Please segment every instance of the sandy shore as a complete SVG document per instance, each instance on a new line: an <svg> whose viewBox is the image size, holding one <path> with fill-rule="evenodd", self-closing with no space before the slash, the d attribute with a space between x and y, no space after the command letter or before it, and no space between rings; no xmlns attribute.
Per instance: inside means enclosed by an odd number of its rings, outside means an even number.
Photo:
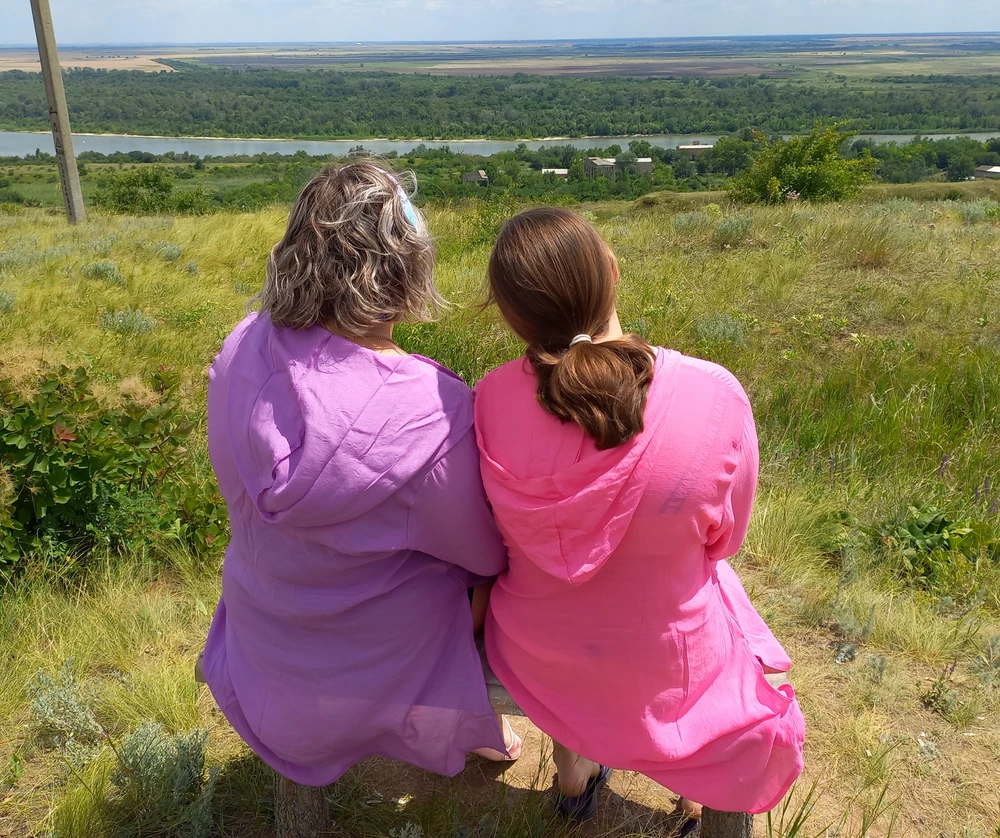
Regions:
<svg viewBox="0 0 1000 838"><path fill-rule="evenodd" d="M74 131L72 135L83 137L119 137L131 139L192 140L213 140L237 142L349 142L359 144L381 142L443 143L454 144L477 142L524 143L539 142L570 142L576 140L604 140L613 141L625 139L639 139L652 136L684 136L682 135L625 135L610 137L591 136L571 137L553 137L504 139L488 137L476 137L457 139L411 138L377 138L285 137L272 137L268 138L254 137L209 136L189 135L149 135L143 134L82 132ZM0 129L4 133L16 133L40 136L49 135L49 131L27 131Z"/></svg>

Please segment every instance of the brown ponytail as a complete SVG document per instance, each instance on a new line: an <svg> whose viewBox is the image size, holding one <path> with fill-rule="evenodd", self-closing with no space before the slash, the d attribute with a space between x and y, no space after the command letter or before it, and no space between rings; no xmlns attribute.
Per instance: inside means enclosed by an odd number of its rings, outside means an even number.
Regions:
<svg viewBox="0 0 1000 838"><path fill-rule="evenodd" d="M620 339L570 345L575 336L583 334L598 339L608 330L615 305L615 258L595 228L578 215L565 210L545 208L525 211L506 222L496 243L489 266L490 301L495 302L512 329L527 343L527 357L538 379L538 401L543 408L563 421L577 423L603 451L627 442L643 431L645 406L653 372L653 351L639 336L627 335Z"/></svg>

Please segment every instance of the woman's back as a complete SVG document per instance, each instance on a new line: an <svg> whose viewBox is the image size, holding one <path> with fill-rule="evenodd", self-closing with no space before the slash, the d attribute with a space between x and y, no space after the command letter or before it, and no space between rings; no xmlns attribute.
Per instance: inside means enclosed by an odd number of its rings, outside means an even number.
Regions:
<svg viewBox="0 0 1000 838"><path fill-rule="evenodd" d="M277 770L298 783L329 784L357 760L377 753L451 775L462 769L466 752L500 741L474 645L466 590L481 577L494 574L507 563L478 480L470 391L454 374L423 358L373 352L318 326L301 330L279 329L265 315L248 317L229 338L210 372L208 445L233 526L223 574L223 595L204 655L207 680L222 709L244 739Z"/></svg>
<svg viewBox="0 0 1000 838"><path fill-rule="evenodd" d="M476 423L485 486L510 552L510 567L494 589L486 642L494 670L532 720L562 745L603 764L641 771L681 794L720 809L759 811L774 806L801 771L802 718L790 686L775 690L765 680L760 661L774 669L787 670L790 661L748 601L736 575L724 560L737 552L745 536L757 475L757 442L750 406L737 380L721 367L660 349L657 356L640 434L624 444L601 451L579 425L562 422L538 405L537 378L525 360L510 363L486 377L477 390Z"/></svg>

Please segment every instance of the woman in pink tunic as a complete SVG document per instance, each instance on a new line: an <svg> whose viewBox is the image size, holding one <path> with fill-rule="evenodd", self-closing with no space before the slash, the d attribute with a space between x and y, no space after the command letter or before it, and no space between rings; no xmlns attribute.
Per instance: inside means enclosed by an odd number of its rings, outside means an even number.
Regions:
<svg viewBox="0 0 1000 838"><path fill-rule="evenodd" d="M684 796L686 812L698 814L693 801L719 810L758 813L775 807L799 775L803 765L804 722L791 685L772 686L765 674L788 671L792 662L755 611L727 559L738 553L747 531L758 473L758 447L752 412L743 388L726 369L623 335L615 308L617 261L594 227L565 210L537 209L509 220L498 240L489 266L490 295L513 330L527 343L527 356L494 370L477 387L475 418L484 484L511 558L493 589L485 639L491 667L530 719L554 740L563 814L589 818L612 767L640 772Z"/></svg>
<svg viewBox="0 0 1000 838"><path fill-rule="evenodd" d="M424 317L436 297L432 279L434 251L427 229L393 176L369 163L327 169L306 187L293 210L286 235L272 253L258 313L245 319L228 338L209 375L208 424L210 455L230 513L232 536L225 560L220 601L204 652L204 675L220 707L237 732L263 760L292 781L317 786L332 783L360 759L379 754L449 776L460 772L474 748L493 758L515 757L520 745L507 726L506 741L491 708L474 637L468 589L506 567L506 553L483 493L472 423L472 393L456 375L426 358L404 353L392 340L393 323Z"/></svg>

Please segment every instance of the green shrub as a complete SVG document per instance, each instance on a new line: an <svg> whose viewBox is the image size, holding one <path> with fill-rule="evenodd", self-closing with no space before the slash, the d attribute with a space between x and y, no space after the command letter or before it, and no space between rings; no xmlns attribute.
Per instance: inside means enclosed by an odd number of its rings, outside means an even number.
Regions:
<svg viewBox="0 0 1000 838"><path fill-rule="evenodd" d="M66 661L61 670L54 675L43 672L38 673L30 685L28 692L29 697L30 729L42 747L57 749L77 761L86 761L95 755L103 737L103 731L94 714L91 701L78 681L71 661Z"/></svg>
<svg viewBox="0 0 1000 838"><path fill-rule="evenodd" d="M14 189L4 187L6 188L0 188L0 204L24 205L26 201L25 197L19 192Z"/></svg>
<svg viewBox="0 0 1000 838"><path fill-rule="evenodd" d="M169 169L162 166L149 166L126 171L108 174L96 192L94 198L95 205L110 212L140 214L155 213L167 213L173 209L172 197L174 182L173 176Z"/></svg>
<svg viewBox="0 0 1000 838"><path fill-rule="evenodd" d="M876 532L879 542L890 550L890 558L895 562L897 574L911 584L940 595L966 597L974 594L970 588L975 582L975 566L983 560L994 562L1000 561L1000 539L995 538L988 524L952 515L931 506L920 508L910 506L901 519L880 528Z"/></svg>
<svg viewBox="0 0 1000 838"><path fill-rule="evenodd" d="M206 214L212 207L212 196L204 187L200 186L194 189L178 191L172 197L172 211L179 214L198 215Z"/></svg>
<svg viewBox="0 0 1000 838"><path fill-rule="evenodd" d="M675 216L672 223L674 230L681 235L695 235L704 231L710 226L711 221L707 213L700 211L689 212L681 213Z"/></svg>
<svg viewBox="0 0 1000 838"><path fill-rule="evenodd" d="M101 314L99 321L99 325L101 329L126 337L148 334L154 330L158 324L156 320L143 314L141 310L133 310L127 307L126 310L113 313L106 311Z"/></svg>
<svg viewBox="0 0 1000 838"><path fill-rule="evenodd" d="M749 234L752 224L751 216L728 216L721 219L713 235L713 242L718 246L724 248L732 248L745 242Z"/></svg>
<svg viewBox="0 0 1000 838"><path fill-rule="evenodd" d="M102 408L95 398L88 372L63 367L42 377L35 392L27 396L12 382L0 379L0 502L0 554L0 574L10 576L26 555L41 554L53 542L81 555L100 541L110 548L126 548L131 528L146 529L137 536L138 540L174 539L195 550L207 550L225 527L224 507L213 486L197 482L189 472L181 476L180 469L188 463L183 443L194 427L181 415L177 394L179 378L162 369L152 380L160 400L154 404L139 403L127 397L118 408Z"/></svg>
<svg viewBox="0 0 1000 838"><path fill-rule="evenodd" d="M5 314L13 312L16 306L16 294L13 292L5 290L0 290L0 314Z"/></svg>
<svg viewBox="0 0 1000 838"><path fill-rule="evenodd" d="M89 279L96 279L121 287L126 286L127 282L125 277L114 262L106 260L96 262L85 265L82 272L85 277Z"/></svg>
<svg viewBox="0 0 1000 838"><path fill-rule="evenodd" d="M869 182L877 164L875 158L863 157L847 160L840 153L840 148L854 134L840 130L835 126L818 126L808 135L772 142L759 132L755 133L759 148L750 167L741 175L731 180L727 187L735 200L745 203L779 204L788 200L839 201L855 196L862 186Z"/></svg>

